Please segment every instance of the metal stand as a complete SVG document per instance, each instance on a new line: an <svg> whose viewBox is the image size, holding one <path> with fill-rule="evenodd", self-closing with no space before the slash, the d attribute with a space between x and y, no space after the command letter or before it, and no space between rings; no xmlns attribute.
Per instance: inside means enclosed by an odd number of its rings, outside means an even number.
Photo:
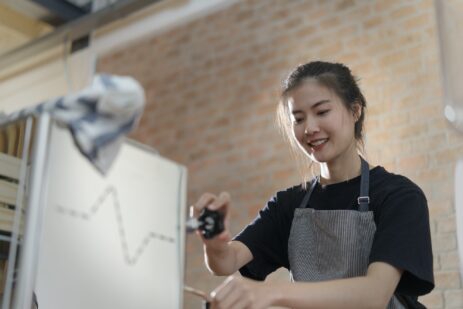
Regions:
<svg viewBox="0 0 463 309"><path fill-rule="evenodd" d="M18 309L30 309L31 307L36 276L38 251L42 228L44 203L43 202L43 197L44 186L43 185L44 173L46 169L49 132L50 126L50 115L47 113L42 113L38 118L34 146L32 165L30 188L30 195L27 201L25 227L25 231L20 256L18 282L15 291L14 304L13 308ZM21 204L17 204L17 208L20 212Z"/></svg>

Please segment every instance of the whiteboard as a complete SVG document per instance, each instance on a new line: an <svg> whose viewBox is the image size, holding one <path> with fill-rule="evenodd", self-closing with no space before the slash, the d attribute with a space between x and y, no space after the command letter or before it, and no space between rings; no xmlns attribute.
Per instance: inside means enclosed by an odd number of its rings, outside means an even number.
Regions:
<svg viewBox="0 0 463 309"><path fill-rule="evenodd" d="M186 172L185 168L152 152L126 142L106 177L102 177L78 151L74 145L69 132L54 125L52 127L45 185L46 204L40 245L35 293L38 300L39 308L52 309L74 309L181 308L183 296L186 187Z"/></svg>

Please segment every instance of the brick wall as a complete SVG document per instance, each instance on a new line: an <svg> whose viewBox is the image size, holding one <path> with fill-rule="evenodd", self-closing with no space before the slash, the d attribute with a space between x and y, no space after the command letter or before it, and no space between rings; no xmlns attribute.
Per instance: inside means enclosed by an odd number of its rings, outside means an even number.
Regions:
<svg viewBox="0 0 463 309"><path fill-rule="evenodd" d="M440 82L435 20L432 0L324 0L314 1L246 0L238 3L227 9L114 52L102 58L99 64L99 71L132 75L142 83L147 92L148 104L139 128L133 137L158 149L162 155L187 166L189 171L188 198L191 204L204 191L217 193L225 189L231 193L233 202L231 231L237 232L250 221L275 191L298 182L298 173L286 146L273 123L281 79L297 64L317 59L345 62L361 79L360 84L368 101L366 150L371 163L383 165L392 172L404 174L420 185L427 195L430 211L437 288L421 300L430 308L463 308L463 300L458 263L453 187L453 172L456 160L463 155L463 137L449 128L442 115L442 91ZM187 264L186 283L210 292L223 279L210 276L203 265L200 241L190 235L187 241ZM199 301L187 296L184 308L199 308ZM272 275L271 280L286 280L287 273Z"/></svg>

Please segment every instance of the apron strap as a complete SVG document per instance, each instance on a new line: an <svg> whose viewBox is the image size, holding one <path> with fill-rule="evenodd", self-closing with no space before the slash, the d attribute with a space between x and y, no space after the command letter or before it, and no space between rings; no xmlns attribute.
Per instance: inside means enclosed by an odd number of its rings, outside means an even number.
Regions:
<svg viewBox="0 0 463 309"><path fill-rule="evenodd" d="M367 162L362 158L364 157L360 157L361 159L361 178L360 195L358 198L358 203L360 212L361 211L368 211L369 209L369 204L370 200L369 195L369 166Z"/></svg>
<svg viewBox="0 0 463 309"><path fill-rule="evenodd" d="M319 181L319 176L315 176L311 182L310 188L309 190L304 197L299 207L300 208L305 208L308 206L308 202L312 193L314 190L316 186Z"/></svg>
<svg viewBox="0 0 463 309"><path fill-rule="evenodd" d="M369 211L369 204L370 200L369 195L369 165L364 159L364 158L360 156L361 162L361 178L360 195L358 198L359 211ZM308 202L316 186L319 181L319 176L315 176L311 182L310 188L304 197L298 208L305 208L308 206Z"/></svg>

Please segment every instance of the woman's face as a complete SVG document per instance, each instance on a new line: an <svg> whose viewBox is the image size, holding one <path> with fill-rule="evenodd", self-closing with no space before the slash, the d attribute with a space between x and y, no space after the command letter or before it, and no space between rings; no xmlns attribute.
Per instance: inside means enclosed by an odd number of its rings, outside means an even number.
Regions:
<svg viewBox="0 0 463 309"><path fill-rule="evenodd" d="M356 142L354 134L355 123L357 116L351 111L346 108L341 99L333 91L314 80L308 80L291 91L290 90L288 103L293 125L293 134L297 141L300 148L314 161L321 163L330 163L346 154L350 151L356 151Z"/></svg>

